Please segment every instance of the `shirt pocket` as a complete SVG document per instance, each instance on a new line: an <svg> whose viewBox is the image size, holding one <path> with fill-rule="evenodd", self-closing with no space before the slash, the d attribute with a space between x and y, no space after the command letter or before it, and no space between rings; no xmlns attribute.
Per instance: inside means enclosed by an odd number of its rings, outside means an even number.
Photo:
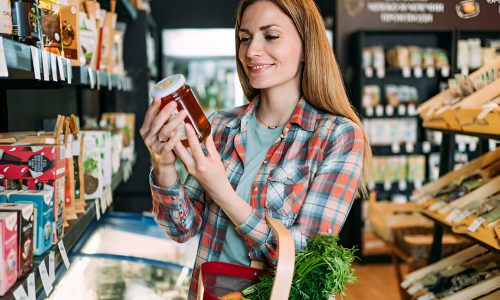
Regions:
<svg viewBox="0 0 500 300"><path fill-rule="evenodd" d="M281 216L286 217L293 220L300 210L308 188L309 176L309 167L306 165L286 165L284 166L279 166L271 172L268 181L265 204L266 208L276 212Z"/></svg>

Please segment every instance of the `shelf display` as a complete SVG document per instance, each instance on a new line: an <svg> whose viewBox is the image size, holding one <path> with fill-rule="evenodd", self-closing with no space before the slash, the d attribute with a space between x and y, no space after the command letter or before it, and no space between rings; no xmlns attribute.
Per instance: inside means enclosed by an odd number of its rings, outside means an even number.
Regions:
<svg viewBox="0 0 500 300"><path fill-rule="evenodd" d="M17 214L13 212L1 212L0 215L0 288L0 296L3 296L16 281L18 273L18 254L17 239L18 233L17 218Z"/></svg>
<svg viewBox="0 0 500 300"><path fill-rule="evenodd" d="M499 58L500 39L469 38L467 39L459 39L457 42L457 69L461 71L462 74L467 75L470 70L478 69Z"/></svg>

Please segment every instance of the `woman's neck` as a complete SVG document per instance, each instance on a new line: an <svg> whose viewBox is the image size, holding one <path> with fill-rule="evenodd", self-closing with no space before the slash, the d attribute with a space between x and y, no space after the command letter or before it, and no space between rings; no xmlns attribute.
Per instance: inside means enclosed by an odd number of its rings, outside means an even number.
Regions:
<svg viewBox="0 0 500 300"><path fill-rule="evenodd" d="M296 106L300 99L301 95L300 89L295 89L288 87L274 87L270 89L265 89L260 91L260 104L258 108L258 114L261 121L265 123L265 125L277 126L284 125L290 118Z"/></svg>

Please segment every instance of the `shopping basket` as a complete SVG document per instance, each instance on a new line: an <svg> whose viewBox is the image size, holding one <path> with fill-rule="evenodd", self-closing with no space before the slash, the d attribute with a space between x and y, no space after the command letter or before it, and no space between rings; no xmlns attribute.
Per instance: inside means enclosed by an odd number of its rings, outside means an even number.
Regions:
<svg viewBox="0 0 500 300"><path fill-rule="evenodd" d="M259 277L268 272L262 268L250 267L229 263L212 261L214 262L206 262L201 265L198 286L198 300L215 300L222 296L231 292L241 291L259 281ZM265 220L271 228L274 235L276 236L279 249L277 266L270 298L272 300L280 300L287 299L290 291L293 277L295 258L294 244L291 233L279 220L266 216Z"/></svg>

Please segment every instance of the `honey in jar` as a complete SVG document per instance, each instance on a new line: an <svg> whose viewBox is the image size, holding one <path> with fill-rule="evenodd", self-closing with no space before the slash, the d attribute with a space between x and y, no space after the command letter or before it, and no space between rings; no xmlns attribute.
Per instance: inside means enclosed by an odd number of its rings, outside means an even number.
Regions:
<svg viewBox="0 0 500 300"><path fill-rule="evenodd" d="M190 86L186 84L185 76L178 74L167 77L160 81L153 87L152 94L153 97L160 97L161 101L160 110L169 103L173 101L177 101L177 108L171 117L172 118L182 110L185 110L187 115L184 122L189 124L193 127L200 142L201 142L211 133L211 126ZM186 135L183 122L178 127L177 131L181 132L181 141L183 145L187 147L189 146Z"/></svg>

